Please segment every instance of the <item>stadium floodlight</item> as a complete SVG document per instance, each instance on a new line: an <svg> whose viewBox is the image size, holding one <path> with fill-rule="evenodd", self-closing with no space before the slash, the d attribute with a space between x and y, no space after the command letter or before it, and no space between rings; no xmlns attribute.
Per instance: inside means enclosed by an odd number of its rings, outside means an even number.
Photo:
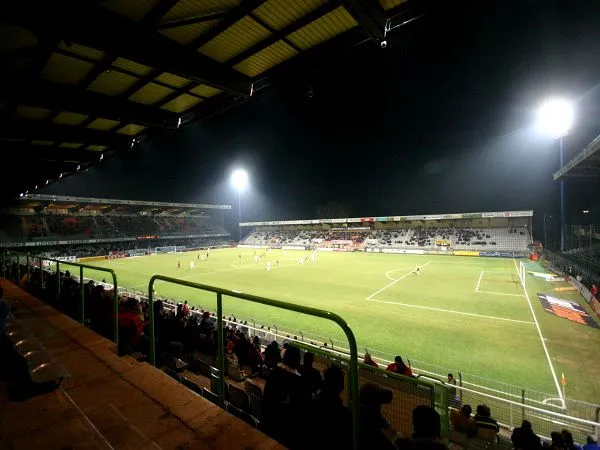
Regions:
<svg viewBox="0 0 600 450"><path fill-rule="evenodd" d="M583 214L587 214L591 211L587 210L583 210L583 212L582 210Z"/></svg>
<svg viewBox="0 0 600 450"><path fill-rule="evenodd" d="M566 136L569 132L573 124L575 115L573 105L565 99L555 98L545 102L539 107L537 118L537 126L540 131L549 136L556 139Z"/></svg>
<svg viewBox="0 0 600 450"><path fill-rule="evenodd" d="M564 165L564 156L563 139L569 132L573 124L575 115L572 103L565 99L559 98L555 98L546 101L540 107L538 111L537 120L536 124L539 131L553 138L559 140L560 162L560 170ZM564 179L560 179L560 248L562 252L565 248L565 196Z"/></svg>
<svg viewBox="0 0 600 450"><path fill-rule="evenodd" d="M239 192L243 192L247 188L248 184L248 175L246 171L242 169L236 169L231 176L231 182L235 189Z"/></svg>
<svg viewBox="0 0 600 450"><path fill-rule="evenodd" d="M232 172L231 178L231 183L233 187L237 190L238 194L238 219L239 237L239 241L241 241L242 233L240 224L242 216L241 211L241 196L242 192L246 190L249 184L248 179L248 174L245 170L241 169L237 169Z"/></svg>

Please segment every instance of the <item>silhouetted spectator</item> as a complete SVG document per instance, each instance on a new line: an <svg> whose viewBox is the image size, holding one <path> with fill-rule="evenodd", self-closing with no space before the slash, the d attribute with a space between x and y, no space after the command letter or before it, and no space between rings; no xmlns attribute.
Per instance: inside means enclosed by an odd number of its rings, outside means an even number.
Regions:
<svg viewBox="0 0 600 450"><path fill-rule="evenodd" d="M3 297L4 292L2 286L0 286L0 342L2 341L6 328L6 320L10 312L10 306Z"/></svg>
<svg viewBox="0 0 600 450"><path fill-rule="evenodd" d="M366 354L365 352L363 363L370 366L377 368L379 367L377 363L372 359L371 355L367 352Z"/></svg>
<svg viewBox="0 0 600 450"><path fill-rule="evenodd" d="M265 349L265 364L267 368L272 369L276 367L281 360L280 355L278 344L276 341L272 341Z"/></svg>
<svg viewBox="0 0 600 450"><path fill-rule="evenodd" d="M572 434L569 430L565 429L561 430L561 435L563 439L564 445L565 450L582 450L581 446L575 444L573 438Z"/></svg>
<svg viewBox="0 0 600 450"><path fill-rule="evenodd" d="M303 428L302 423L306 416L306 408L310 399L304 386L299 370L301 357L299 349L290 345L286 351L282 362L277 365L267 378L265 385L263 397L263 419L265 431L284 445L291 447L298 446L298 430Z"/></svg>
<svg viewBox="0 0 600 450"><path fill-rule="evenodd" d="M477 406L476 413L474 419L476 423L478 431L478 437L488 440L497 439L497 434L499 431L499 427L496 420L491 417L491 410L487 405L483 404Z"/></svg>
<svg viewBox="0 0 600 450"><path fill-rule="evenodd" d="M413 425L413 433L411 439L400 438L396 442L397 448L404 450L444 450L447 448L445 444L441 439L441 423L439 414L434 409L429 406L423 405L419 405L413 409L412 415Z"/></svg>
<svg viewBox="0 0 600 450"><path fill-rule="evenodd" d="M313 367L314 359L314 354L311 352L306 352L303 361L303 365L298 369L302 377L306 387L312 396L316 395L321 389L323 384L323 380L320 371Z"/></svg>
<svg viewBox="0 0 600 450"><path fill-rule="evenodd" d="M545 448L549 448L553 450L564 450L564 446L565 447L563 438L560 432L551 432L551 442L549 446L544 445Z"/></svg>
<svg viewBox="0 0 600 450"><path fill-rule="evenodd" d="M516 450L540 450L542 447L540 438L534 432L532 428L532 424L527 420L523 420L521 427L516 427L513 431L511 436L511 440Z"/></svg>
<svg viewBox="0 0 600 450"><path fill-rule="evenodd" d="M352 445L352 432L351 413L349 409L343 405L341 394L344 389L344 373L339 367L332 365L325 371L323 387L313 402L311 403L308 416L312 421L310 441L303 444L308 448L328 450L333 449L350 449ZM312 434L319 437L312 440Z"/></svg>
<svg viewBox="0 0 600 450"><path fill-rule="evenodd" d="M410 377L414 377L413 376L411 369L407 366L405 364L400 356L396 356L395 358L395 362L390 364L386 369L386 370L402 375Z"/></svg>
<svg viewBox="0 0 600 450"><path fill-rule="evenodd" d="M583 450L600 450L600 445L596 442L592 436L587 436L586 440L586 444L583 446Z"/></svg>
<svg viewBox="0 0 600 450"><path fill-rule="evenodd" d="M456 384L457 386L457 381L454 377L452 373L448 373L447 382L449 386L448 393L449 406L453 408L459 408L461 403L460 400L460 396L457 391Z"/></svg>
<svg viewBox="0 0 600 450"><path fill-rule="evenodd" d="M469 437L474 437L477 433L477 427L475 421L471 417L472 409L470 405L466 404L467 405L463 405L460 411L456 410L451 410L451 421L454 431L465 434Z"/></svg>
<svg viewBox="0 0 600 450"><path fill-rule="evenodd" d="M398 433L393 429L383 414L381 410L382 405L390 403L393 397L392 391L373 383L366 383L361 387L359 395L359 448L367 450L391 450L396 448L395 443L399 437Z"/></svg>

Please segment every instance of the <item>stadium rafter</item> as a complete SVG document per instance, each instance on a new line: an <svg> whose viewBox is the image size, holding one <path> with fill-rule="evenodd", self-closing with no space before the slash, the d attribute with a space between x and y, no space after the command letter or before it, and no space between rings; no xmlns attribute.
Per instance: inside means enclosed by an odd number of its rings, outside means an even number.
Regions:
<svg viewBox="0 0 600 450"><path fill-rule="evenodd" d="M598 136L587 145L582 151L553 174L554 181L566 179L576 179L584 181L596 181L600 180L600 136Z"/></svg>

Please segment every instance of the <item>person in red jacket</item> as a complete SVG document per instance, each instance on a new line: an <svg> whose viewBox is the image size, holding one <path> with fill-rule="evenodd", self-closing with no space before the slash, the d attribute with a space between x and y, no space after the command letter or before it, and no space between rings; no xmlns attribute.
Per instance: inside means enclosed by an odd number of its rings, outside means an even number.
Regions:
<svg viewBox="0 0 600 450"><path fill-rule="evenodd" d="M405 364L400 356L395 356L395 362L389 365L386 370L399 374L409 377L413 377L413 374L410 368Z"/></svg>
<svg viewBox="0 0 600 450"><path fill-rule="evenodd" d="M379 367L377 363L374 361L369 353L365 353L363 363L371 366L377 368Z"/></svg>
<svg viewBox="0 0 600 450"><path fill-rule="evenodd" d="M598 286L596 284L592 284L591 291L592 295L596 298L598 298L599 290Z"/></svg>

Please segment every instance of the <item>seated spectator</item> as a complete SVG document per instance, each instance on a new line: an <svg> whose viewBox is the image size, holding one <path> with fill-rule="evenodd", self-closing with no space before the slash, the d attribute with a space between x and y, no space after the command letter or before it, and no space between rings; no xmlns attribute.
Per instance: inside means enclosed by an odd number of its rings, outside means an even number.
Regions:
<svg viewBox="0 0 600 450"><path fill-rule="evenodd" d="M561 430L561 435L563 439L564 445L565 450L582 450L581 446L575 444L573 438L572 434L569 430L565 429Z"/></svg>
<svg viewBox="0 0 600 450"><path fill-rule="evenodd" d="M497 440L497 434L499 431L499 427L495 419L492 418L490 409L487 405L483 404L477 406L476 413L474 419L477 426L477 436L483 439L488 440Z"/></svg>
<svg viewBox="0 0 600 450"><path fill-rule="evenodd" d="M298 430L302 428L303 421L306 417L306 408L310 399L305 388L301 375L298 371L301 357L299 349L289 345L282 360L268 376L265 385L263 397L263 423L265 431L285 446L292 447L297 446Z"/></svg>
<svg viewBox="0 0 600 450"><path fill-rule="evenodd" d="M264 354L264 358L265 364L268 369L274 369L281 360L280 353L277 341L272 341L266 348Z"/></svg>
<svg viewBox="0 0 600 450"><path fill-rule="evenodd" d="M407 366L405 364L400 356L395 356L395 362L390 364L386 369L386 370L402 375L409 377L413 377L413 374L410 368Z"/></svg>
<svg viewBox="0 0 600 450"><path fill-rule="evenodd" d="M372 359L371 355L367 352L366 354L365 352L363 363L370 366L377 368L379 367L377 363Z"/></svg>
<svg viewBox="0 0 600 450"><path fill-rule="evenodd" d="M306 447L328 450L337 448L344 449L348 449L352 448L352 422L350 410L344 406L341 397L344 387L345 380L343 371L339 367L332 365L324 372L324 381L322 389L310 406L308 417L310 417L312 422L311 430L318 438L305 443Z"/></svg>
<svg viewBox="0 0 600 450"><path fill-rule="evenodd" d="M540 438L534 432L532 428L532 424L527 420L523 420L521 427L516 427L513 431L511 438L513 445L516 450L540 450L542 447Z"/></svg>
<svg viewBox="0 0 600 450"><path fill-rule="evenodd" d="M586 440L586 444L583 446L583 450L600 450L600 445L596 442L592 436L587 436Z"/></svg>
<svg viewBox="0 0 600 450"><path fill-rule="evenodd" d="M551 432L551 442L549 446L544 444L544 448L549 448L552 450L564 450L565 446L564 443L563 438L560 432Z"/></svg>
<svg viewBox="0 0 600 450"><path fill-rule="evenodd" d="M400 436L391 426L388 421L384 416L381 410L382 405L388 404L392 401L393 395L391 390L372 383L366 383L361 388L359 394L359 448L367 450L391 450L396 449L396 442Z"/></svg>
<svg viewBox="0 0 600 450"><path fill-rule="evenodd" d="M316 396L321 389L323 384L323 380L321 374L317 369L313 367L314 359L314 354L310 352L306 352L304 356L303 365L298 369L306 386L312 397Z"/></svg>
<svg viewBox="0 0 600 450"><path fill-rule="evenodd" d="M419 405L413 409L412 415L413 425L413 434L411 439L400 439L397 443L397 447L401 449L428 450L443 450L447 448L441 437L441 420L439 415L434 409L429 406L423 405Z"/></svg>
<svg viewBox="0 0 600 450"><path fill-rule="evenodd" d="M475 422L471 417L472 409L470 405L466 404L467 405L463 405L460 411L452 409L451 414L451 421L453 430L459 433L463 433L470 437L474 437L477 433L477 426Z"/></svg>

